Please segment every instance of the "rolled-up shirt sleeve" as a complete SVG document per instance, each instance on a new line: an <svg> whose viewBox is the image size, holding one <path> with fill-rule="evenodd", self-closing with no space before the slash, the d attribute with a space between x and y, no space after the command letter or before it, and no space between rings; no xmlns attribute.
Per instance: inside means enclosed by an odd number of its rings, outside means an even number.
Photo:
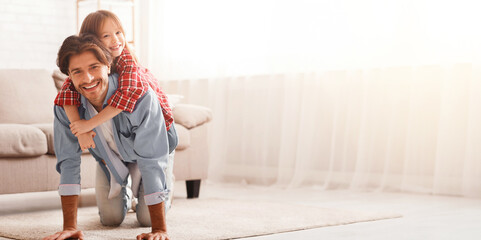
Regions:
<svg viewBox="0 0 481 240"><path fill-rule="evenodd" d="M142 182L144 189L144 198L147 205L153 205L164 201L168 195L169 191L166 184L166 176L165 171L167 166L169 149L166 126L160 106L151 89L145 96L138 101L136 109L134 112L135 116L132 125L132 131L135 135L133 145L133 149L137 159L137 163L142 176Z"/></svg>
<svg viewBox="0 0 481 240"><path fill-rule="evenodd" d="M70 123L63 108L56 106L54 108L54 146L57 159L56 169L60 174L59 194L62 196L73 195L79 195L81 187L80 184L80 176L81 150L76 137L71 132L69 126Z"/></svg>

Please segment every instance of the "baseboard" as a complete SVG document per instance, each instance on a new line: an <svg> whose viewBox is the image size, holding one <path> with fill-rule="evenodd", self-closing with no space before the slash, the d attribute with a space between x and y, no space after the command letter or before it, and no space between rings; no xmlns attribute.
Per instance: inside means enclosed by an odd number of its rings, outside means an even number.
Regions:
<svg viewBox="0 0 481 240"><path fill-rule="evenodd" d="M0 216L3 215L13 214L27 212L56 209L61 209L61 204L60 197L57 191L47 191L45 192L17 193L18 194L4 194L0 195ZM81 192L79 204L80 207L92 206L96 206L95 193L95 188L89 188L87 189L82 189Z"/></svg>

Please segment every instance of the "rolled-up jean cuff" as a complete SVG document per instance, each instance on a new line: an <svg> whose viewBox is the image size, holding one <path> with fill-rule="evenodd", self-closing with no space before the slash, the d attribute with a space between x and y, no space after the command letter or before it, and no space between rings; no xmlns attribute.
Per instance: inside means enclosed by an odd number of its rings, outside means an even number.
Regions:
<svg viewBox="0 0 481 240"><path fill-rule="evenodd" d="M81 185L79 184L60 184L58 188L59 195L63 196L76 195L80 195L81 187Z"/></svg>
<svg viewBox="0 0 481 240"><path fill-rule="evenodd" d="M147 195L144 196L145 204L148 205L154 205L162 202L166 200L170 191L171 190L166 190L163 192L158 192Z"/></svg>

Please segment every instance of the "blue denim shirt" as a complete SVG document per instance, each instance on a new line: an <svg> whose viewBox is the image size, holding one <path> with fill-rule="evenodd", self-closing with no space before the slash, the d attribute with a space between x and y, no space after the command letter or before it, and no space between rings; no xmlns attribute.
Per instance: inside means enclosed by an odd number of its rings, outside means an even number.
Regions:
<svg viewBox="0 0 481 240"><path fill-rule="evenodd" d="M132 113L123 111L112 119L114 138L120 154L125 162L137 163L142 176L146 203L150 205L163 202L168 193L165 178L166 178L165 169L167 167L168 155L177 146L177 137L174 126L167 132L161 107L153 90L149 89L147 93L138 100ZM63 108L55 105L54 110L54 144L57 161L56 169L61 175L59 189L59 195L80 195L80 176L81 150L76 137L71 132L69 127L70 123ZM119 176L111 162L97 134L94 138L96 149L88 149L95 159L99 162L103 159L118 182L124 187L127 181ZM107 101L114 93L118 86L118 74L111 74L108 80L109 84L107 94L103 106L107 107ZM92 117L87 110L87 99L82 96L79 111L80 117L87 120ZM98 133L97 129L93 130Z"/></svg>

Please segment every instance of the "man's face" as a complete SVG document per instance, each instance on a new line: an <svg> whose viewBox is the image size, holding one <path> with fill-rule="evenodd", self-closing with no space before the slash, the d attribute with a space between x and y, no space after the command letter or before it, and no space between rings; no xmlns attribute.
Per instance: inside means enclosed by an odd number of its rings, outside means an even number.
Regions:
<svg viewBox="0 0 481 240"><path fill-rule="evenodd" d="M87 51L80 54L76 55L70 57L69 70L69 75L77 91L88 99L92 103L99 103L103 102L107 93L108 85L108 76L109 68L105 65L100 62L91 51Z"/></svg>

